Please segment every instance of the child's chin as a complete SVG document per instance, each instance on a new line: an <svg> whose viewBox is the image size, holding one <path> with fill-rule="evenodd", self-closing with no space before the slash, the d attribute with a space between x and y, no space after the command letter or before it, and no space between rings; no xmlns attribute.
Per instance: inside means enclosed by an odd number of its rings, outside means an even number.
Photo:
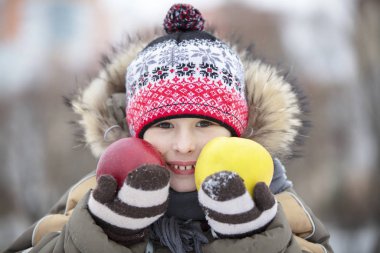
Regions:
<svg viewBox="0 0 380 253"><path fill-rule="evenodd" d="M170 185L172 189L178 192L191 192L196 190L195 182L194 180L194 176L185 176L187 177L182 176L182 178L175 177L174 179L172 175Z"/></svg>

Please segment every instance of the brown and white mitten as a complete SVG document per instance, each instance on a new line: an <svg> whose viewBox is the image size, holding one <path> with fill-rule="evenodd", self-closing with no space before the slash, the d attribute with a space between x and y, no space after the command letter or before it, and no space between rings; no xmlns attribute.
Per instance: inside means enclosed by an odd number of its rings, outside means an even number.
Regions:
<svg viewBox="0 0 380 253"><path fill-rule="evenodd" d="M211 175L205 179L198 193L198 199L205 213L206 217L215 237L220 238L240 238L260 232L265 229L268 224L273 220L277 212L277 203L273 195L265 183L260 182L255 185L253 193L253 199L246 189L241 177L235 173L228 171L222 171Z"/></svg>
<svg viewBox="0 0 380 253"><path fill-rule="evenodd" d="M114 177L110 175L103 175L99 177L97 187L91 192L88 204L88 208L96 223L100 226L110 239L127 246L143 240L148 230L146 228L161 217L166 211L168 205L169 185L170 173L164 168L157 165L144 165L129 173L122 186L117 192L117 183Z"/></svg>

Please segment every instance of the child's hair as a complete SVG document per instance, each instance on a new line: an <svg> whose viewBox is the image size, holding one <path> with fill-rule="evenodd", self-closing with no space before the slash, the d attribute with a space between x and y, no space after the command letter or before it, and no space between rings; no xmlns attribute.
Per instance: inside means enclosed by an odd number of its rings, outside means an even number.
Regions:
<svg viewBox="0 0 380 253"><path fill-rule="evenodd" d="M127 103L126 110L127 120L131 134L141 138L149 127L158 122L166 119L186 117L195 117L204 118L218 123L227 128L233 136L241 136L247 126L248 120L248 108L245 96L244 69L238 54L226 44L212 35L202 30L204 21L198 10L189 5L183 4L173 5L169 11L164 22L164 27L168 34L158 38L148 44L128 66L126 77Z"/></svg>

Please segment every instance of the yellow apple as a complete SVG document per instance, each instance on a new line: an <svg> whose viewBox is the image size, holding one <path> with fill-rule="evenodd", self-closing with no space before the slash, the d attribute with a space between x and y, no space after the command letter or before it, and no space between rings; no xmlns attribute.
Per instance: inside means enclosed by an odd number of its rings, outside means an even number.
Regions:
<svg viewBox="0 0 380 253"><path fill-rule="evenodd" d="M229 171L237 173L244 181L247 190L253 197L253 189L257 182L264 182L269 186L273 176L274 170L273 160L270 154L263 146L256 142L248 139L236 137L218 137L213 139L204 146L198 158L195 169L195 181L198 191L203 181L209 176L220 171Z"/></svg>

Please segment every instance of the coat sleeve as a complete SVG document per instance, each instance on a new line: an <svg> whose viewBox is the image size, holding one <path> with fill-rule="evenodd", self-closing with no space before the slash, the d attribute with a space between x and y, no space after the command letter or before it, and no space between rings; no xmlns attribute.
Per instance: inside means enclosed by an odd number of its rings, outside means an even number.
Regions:
<svg viewBox="0 0 380 253"><path fill-rule="evenodd" d="M87 209L87 203L89 195L89 191L78 203L61 231L48 233L31 249L30 253L39 252L43 253L51 252L55 253L68 252L72 253L87 252L101 253L104 252L128 253L139 252L144 252L146 247L147 241L136 244L128 248L113 241L109 240L107 236L100 227L96 225Z"/></svg>
<svg viewBox="0 0 380 253"><path fill-rule="evenodd" d="M278 207L278 211L275 218L268 226L264 232L248 237L240 239L218 239L204 246L203 249L205 253L228 252L259 252L283 253L288 252L297 253L301 253L302 251L295 239L292 233L290 225L287 221L281 204Z"/></svg>
<svg viewBox="0 0 380 253"><path fill-rule="evenodd" d="M17 252L52 252L56 253L65 252L124 252L128 253L135 252L144 252L146 246L146 242L137 244L129 249L110 240L101 228L97 226L88 211L87 207L87 203L89 195L89 190L95 187L96 181L94 174L92 173L81 180L62 196L60 200L55 204L48 214L33 225L26 231L5 251L6 253Z"/></svg>
<svg viewBox="0 0 380 253"><path fill-rule="evenodd" d="M281 193L276 195L277 200L282 204L286 218L290 225L292 232L295 236L296 241L304 252L319 253L332 253L333 251L329 243L330 234L329 233L323 224L314 214L311 210L304 202L296 193L293 188L291 188Z"/></svg>
<svg viewBox="0 0 380 253"><path fill-rule="evenodd" d="M45 217L52 217L56 216L59 217L63 217L63 213L65 212L65 206L70 190L64 194L61 198L53 207L46 216L34 224L32 225L17 238L5 251L5 253L22 252L24 252L30 250L33 246L33 238L35 234L37 227L41 225L43 220L46 221ZM60 220L62 221L62 219L55 219L54 222ZM54 225L55 229L57 224ZM61 228L57 229L61 230Z"/></svg>

